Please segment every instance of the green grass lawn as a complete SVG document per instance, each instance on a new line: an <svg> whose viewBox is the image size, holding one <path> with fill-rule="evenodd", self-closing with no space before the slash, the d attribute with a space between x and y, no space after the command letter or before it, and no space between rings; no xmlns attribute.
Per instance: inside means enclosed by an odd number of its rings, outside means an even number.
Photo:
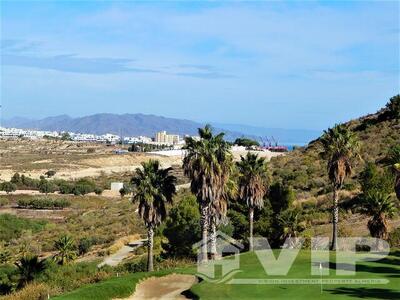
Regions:
<svg viewBox="0 0 400 300"><path fill-rule="evenodd" d="M375 262L367 262L357 263L357 276L336 276L335 271L336 266L333 259L330 265L330 275L323 278L328 279L334 278L367 279L388 279L388 283L383 285L379 284L375 285L325 285L321 294L320 284L310 285L291 285L239 284L213 283L206 281L202 281L191 288L191 293L202 299L352 299L356 298L371 299L400 299L400 251L395 251L385 259ZM133 293L135 286L140 279L149 276L162 276L169 273L196 273L195 268L149 273L138 273L118 278L114 278L95 284L86 286L54 299L62 300L95 299L110 299L120 297L126 297ZM310 251L301 251L287 276L268 276L254 253L245 253L240 256L240 263L242 272L236 274L233 278L279 279L284 278L319 279L319 276L310 276Z"/></svg>

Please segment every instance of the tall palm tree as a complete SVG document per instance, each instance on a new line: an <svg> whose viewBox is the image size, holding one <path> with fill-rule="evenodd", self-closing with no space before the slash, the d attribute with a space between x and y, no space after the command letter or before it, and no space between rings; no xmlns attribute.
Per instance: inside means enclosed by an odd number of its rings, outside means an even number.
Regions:
<svg viewBox="0 0 400 300"><path fill-rule="evenodd" d="M27 255L25 256L24 256L17 262L15 264L17 267L20 278L19 281L19 286L22 287L24 286L35 278L35 276L44 271L46 267L45 262L44 260L39 260L38 256L35 256Z"/></svg>
<svg viewBox="0 0 400 300"><path fill-rule="evenodd" d="M191 179L191 191L196 196L199 206L201 217L202 244L201 249L201 261L205 263L208 259L207 255L208 233L211 220L212 232L215 231L213 227L214 222L218 216L219 212L223 214L224 202L224 196L225 186L229 177L229 165L231 161L231 155L228 144L224 139L224 134L213 135L210 124L204 127L199 129L200 140L190 137L186 138L186 145L184 148L186 152L183 162L184 173Z"/></svg>
<svg viewBox="0 0 400 300"><path fill-rule="evenodd" d="M55 243L55 249L59 252L54 256L54 260L60 264L60 265L64 265L71 261L75 259L77 255L76 247L74 239L71 236L67 235L62 235Z"/></svg>
<svg viewBox="0 0 400 300"><path fill-rule="evenodd" d="M146 226L148 233L148 252L147 267L148 271L153 271L153 245L154 229L160 225L167 215L166 205L172 203L172 198L176 191L175 182L176 184L176 177L170 174L171 168L162 169L158 160L150 160L147 162L143 162L142 165L143 169L137 168L136 171L136 175L132 178L133 192L132 203L139 203L138 212Z"/></svg>
<svg viewBox="0 0 400 300"><path fill-rule="evenodd" d="M245 202L249 209L249 223L250 227L249 242L249 250L253 251L254 247L253 240L253 228L254 210L262 208L264 203L264 197L266 194L268 187L268 177L267 166L264 158L259 158L258 155L248 152L245 157L241 156L241 160L237 164L239 175L239 193L241 200Z"/></svg>
<svg viewBox="0 0 400 300"><path fill-rule="evenodd" d="M363 197L362 202L363 212L372 217L368 222L368 228L372 237L383 239L388 239L388 226L387 219L393 217L396 211L396 207L391 198L391 196L377 190L372 190L367 194Z"/></svg>
<svg viewBox="0 0 400 300"><path fill-rule="evenodd" d="M336 125L332 128L328 129L321 138L321 142L323 147L322 156L327 162L327 167L329 178L332 184L333 190L333 205L332 209L333 229L331 250L336 250L337 246L338 228L338 191L342 188L345 178L351 175L352 169L352 159L359 156L358 152L359 148L359 143L356 135L343 125Z"/></svg>

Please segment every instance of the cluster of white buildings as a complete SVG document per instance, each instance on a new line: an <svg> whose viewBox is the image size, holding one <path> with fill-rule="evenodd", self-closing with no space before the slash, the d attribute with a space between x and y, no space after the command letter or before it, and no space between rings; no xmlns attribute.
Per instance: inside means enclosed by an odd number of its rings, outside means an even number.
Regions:
<svg viewBox="0 0 400 300"><path fill-rule="evenodd" d="M88 142L111 143L115 144L122 141L125 144L143 143L148 144L171 145L178 145L184 142L180 139L179 135L168 134L164 131L157 133L154 140L151 138L146 136L126 137L121 137L118 135L107 133L109 134L100 135L80 133L68 132L45 131L25 129L9 128L0 127L0 139L17 138L25 138L33 140L40 139L47 137L52 138L61 138L67 134L71 140L79 142Z"/></svg>
<svg viewBox="0 0 400 300"><path fill-rule="evenodd" d="M35 139L40 139L46 137L44 136L50 137L57 138L61 137L60 133L55 131L41 131L31 130L12 128L8 128L0 127L0 138L26 138L34 140Z"/></svg>

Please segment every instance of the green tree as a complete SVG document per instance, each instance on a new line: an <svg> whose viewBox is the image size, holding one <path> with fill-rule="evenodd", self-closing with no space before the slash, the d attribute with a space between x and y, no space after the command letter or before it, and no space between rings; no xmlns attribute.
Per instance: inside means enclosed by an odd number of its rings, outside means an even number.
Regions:
<svg viewBox="0 0 400 300"><path fill-rule="evenodd" d="M363 212L372 218L368 221L368 228L372 237L386 240L388 237L388 224L387 220L393 217L396 211L396 208L391 198L388 194L378 190L370 190L363 198L362 206Z"/></svg>
<svg viewBox="0 0 400 300"><path fill-rule="evenodd" d="M332 217L333 229L331 250L336 250L337 246L338 228L338 219L339 215L338 202L339 199L338 192L343 186L346 177L348 177L352 172L352 159L359 156L358 152L359 150L359 143L356 135L343 125L336 125L332 128L328 129L321 138L321 142L323 149L321 153L322 157L327 161L327 169L333 190L333 196Z"/></svg>
<svg viewBox="0 0 400 300"><path fill-rule="evenodd" d="M168 239L168 243L163 243L162 246L167 256L172 257L191 257L195 255L191 245L199 241L201 235L199 223L200 219L200 214L197 207L196 198L191 194L185 194L181 200L170 210L168 218L167 218L165 227L163 230L163 235Z"/></svg>
<svg viewBox="0 0 400 300"><path fill-rule="evenodd" d="M69 133L67 132L63 132L61 138L61 140L66 141L72 141L72 139Z"/></svg>
<svg viewBox="0 0 400 300"><path fill-rule="evenodd" d="M8 194L13 192L16 191L17 186L15 186L17 185L11 182L4 182L0 185L1 189L2 190L4 191Z"/></svg>
<svg viewBox="0 0 400 300"><path fill-rule="evenodd" d="M268 195L268 198L271 204L273 210L275 214L279 214L280 212L285 210L291 207L296 197L296 196L295 192L291 186L285 185L281 182L280 181L273 183L270 187Z"/></svg>
<svg viewBox="0 0 400 300"><path fill-rule="evenodd" d="M235 145L242 146L246 147L259 146L259 142L256 142L258 141L247 138L243 138L243 137L241 138L237 138L234 142Z"/></svg>
<svg viewBox="0 0 400 300"><path fill-rule="evenodd" d="M21 184L21 177L19 173L15 173L12 177L10 181L12 183L18 185L20 182Z"/></svg>
<svg viewBox="0 0 400 300"><path fill-rule="evenodd" d="M264 158L259 158L258 155L248 152L245 157L241 156L241 160L237 162L237 166L239 173L239 196L242 201L245 202L249 210L249 250L253 252L253 232L254 210L263 208L264 200L268 187L268 175L267 166Z"/></svg>
<svg viewBox="0 0 400 300"><path fill-rule="evenodd" d="M46 266L44 260L39 260L38 256L35 256L27 255L22 257L19 261L15 263L16 267L17 267L20 278L19 279L19 287L23 287L24 286L28 283L35 279L35 277L45 270Z"/></svg>
<svg viewBox="0 0 400 300"><path fill-rule="evenodd" d="M202 234L201 261L206 262L208 259L207 253L208 235L208 231L210 224L210 219L212 224L212 242L214 245L214 222L216 218L217 208L223 204L226 191L226 186L230 176L229 171L230 169L228 161L230 161L231 154L229 150L230 146L224 139L224 133L213 135L210 125L206 125L205 128L199 128L199 140L191 137L185 138L186 145L184 148L186 152L183 162L183 167L185 175L191 179L191 191L196 197L199 205L201 218L200 222Z"/></svg>
<svg viewBox="0 0 400 300"><path fill-rule="evenodd" d="M158 160L150 160L141 164L144 169L136 168L136 174L132 179L133 191L133 195L132 199L133 203L138 203L138 213L145 223L148 233L148 254L147 265L148 271L153 271L153 245L154 229L160 225L167 215L166 207L167 203L172 203L172 198L176 191L175 182L176 184L176 177L170 174L171 168L162 169Z"/></svg>
<svg viewBox="0 0 400 300"><path fill-rule="evenodd" d="M71 261L75 259L77 255L76 251L76 247L74 239L70 236L66 235L63 235L56 241L54 246L58 253L54 256L54 260L61 265L64 265Z"/></svg>
<svg viewBox="0 0 400 300"><path fill-rule="evenodd" d="M364 195L368 193L373 190L381 191L387 194L391 192L393 188L393 175L388 171L383 171L378 168L375 163L369 162L365 165L364 170L360 173L359 182L360 180L361 189Z"/></svg>
<svg viewBox="0 0 400 300"><path fill-rule="evenodd" d="M45 179L41 179L38 187L40 192L45 194L52 193L55 191L55 185L51 182Z"/></svg>

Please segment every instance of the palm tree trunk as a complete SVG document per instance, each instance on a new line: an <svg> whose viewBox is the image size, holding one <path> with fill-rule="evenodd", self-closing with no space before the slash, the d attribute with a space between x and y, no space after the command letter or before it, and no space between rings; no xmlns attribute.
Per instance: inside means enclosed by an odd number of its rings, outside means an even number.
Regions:
<svg viewBox="0 0 400 300"><path fill-rule="evenodd" d="M215 221L213 221L211 225L211 238L210 236L211 248L210 250L211 254L211 258L212 260L216 260L219 259L219 254L218 256L216 241L217 243L217 233Z"/></svg>
<svg viewBox="0 0 400 300"><path fill-rule="evenodd" d="M249 239L249 251L253 251L254 247L253 240L253 226L254 212L254 208L249 208L249 226L250 230Z"/></svg>
<svg viewBox="0 0 400 300"><path fill-rule="evenodd" d="M153 271L153 241L154 231L152 226L149 226L148 229L148 250L147 267L147 271Z"/></svg>
<svg viewBox="0 0 400 300"><path fill-rule="evenodd" d="M332 243L330 248L332 251L336 251L337 249L338 228L338 219L339 215L338 206L338 191L336 187L334 185L333 190L333 199L332 218L333 229L332 234Z"/></svg>
<svg viewBox="0 0 400 300"><path fill-rule="evenodd" d="M207 248L208 242L208 237L209 217L209 208L207 204L203 202L201 204L201 218L200 222L202 234L202 238L201 253L200 262L204 263L208 261L208 246Z"/></svg>

